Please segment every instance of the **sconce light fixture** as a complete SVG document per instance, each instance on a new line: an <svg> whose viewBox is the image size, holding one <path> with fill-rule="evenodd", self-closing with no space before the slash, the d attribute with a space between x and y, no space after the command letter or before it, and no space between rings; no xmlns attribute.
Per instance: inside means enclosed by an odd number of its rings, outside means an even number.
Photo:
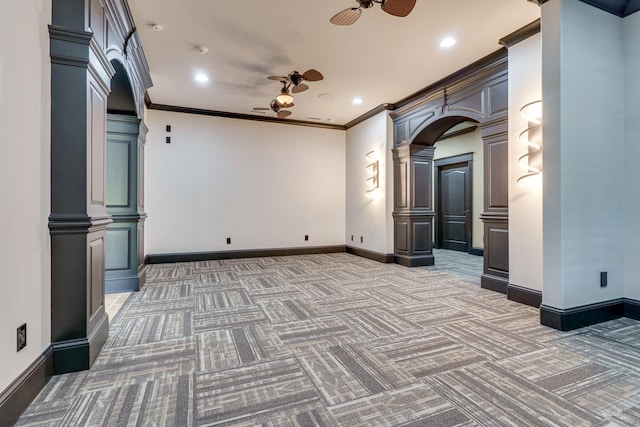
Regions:
<svg viewBox="0 0 640 427"><path fill-rule="evenodd" d="M519 186L523 187L530 183L533 178L540 175L542 170L542 100L537 100L523 106L520 111L521 116L528 121L528 127L520 133L519 138L527 147L527 152L522 155L518 158L518 165L526 172L518 177L516 181Z"/></svg>
<svg viewBox="0 0 640 427"><path fill-rule="evenodd" d="M378 193L379 185L379 159L377 150L372 150L365 155L365 159L366 159L368 163L366 168L368 176L367 181L366 179L368 185L365 194L370 197L376 197Z"/></svg>

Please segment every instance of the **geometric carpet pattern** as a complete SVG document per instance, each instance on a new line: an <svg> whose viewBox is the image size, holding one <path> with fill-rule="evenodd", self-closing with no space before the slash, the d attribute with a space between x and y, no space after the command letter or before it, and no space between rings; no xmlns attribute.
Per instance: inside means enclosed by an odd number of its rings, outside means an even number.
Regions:
<svg viewBox="0 0 640 427"><path fill-rule="evenodd" d="M411 268L379 263L344 253L195 262L149 266L147 285L129 298L110 324L110 336L93 367L87 371L53 377L18 422L20 426L640 426L640 322L621 319L569 332L561 332L539 325L539 310L507 300L504 295L479 288L482 258L438 250L434 267Z"/></svg>

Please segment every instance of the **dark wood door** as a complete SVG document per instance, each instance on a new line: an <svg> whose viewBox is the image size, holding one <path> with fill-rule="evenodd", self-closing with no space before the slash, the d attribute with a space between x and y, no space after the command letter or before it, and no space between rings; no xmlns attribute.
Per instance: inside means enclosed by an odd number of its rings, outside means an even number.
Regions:
<svg viewBox="0 0 640 427"><path fill-rule="evenodd" d="M468 164L457 164L439 168L439 186L438 190L439 198L439 213L438 217L441 247L447 249L469 252L471 240L471 221L470 208L471 204L470 195L470 173Z"/></svg>

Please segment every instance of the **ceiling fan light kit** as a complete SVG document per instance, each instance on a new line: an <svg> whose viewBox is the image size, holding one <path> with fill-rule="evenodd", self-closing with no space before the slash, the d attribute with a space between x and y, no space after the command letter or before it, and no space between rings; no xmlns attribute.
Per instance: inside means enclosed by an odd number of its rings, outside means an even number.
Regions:
<svg viewBox="0 0 640 427"><path fill-rule="evenodd" d="M301 82L306 81L313 82L323 80L323 75L315 69L311 69L301 74L297 71L293 71L287 76L268 76L267 79L281 82L283 85L279 95L271 101L269 108L255 107L253 110L257 112L261 111L265 111L270 109L277 114L277 117L282 119L288 117L293 112L283 109L293 107L294 97L289 93L300 93L309 89L309 86Z"/></svg>
<svg viewBox="0 0 640 427"><path fill-rule="evenodd" d="M357 0L359 7L350 7L334 15L330 20L333 25L346 26L351 25L357 21L361 15L363 9L369 9L376 3L380 4L383 11L391 15L399 17L405 17L412 11L416 4L416 0Z"/></svg>

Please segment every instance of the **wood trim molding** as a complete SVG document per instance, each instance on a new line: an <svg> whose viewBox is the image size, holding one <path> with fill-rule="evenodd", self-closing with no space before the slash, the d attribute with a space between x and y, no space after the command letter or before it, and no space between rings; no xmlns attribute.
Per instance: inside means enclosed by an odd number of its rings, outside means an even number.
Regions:
<svg viewBox="0 0 640 427"><path fill-rule="evenodd" d="M49 345L43 353L0 394L0 426L7 426L13 425L48 382L53 375L53 350Z"/></svg>
<svg viewBox="0 0 640 427"><path fill-rule="evenodd" d="M382 263L394 263L394 254L385 254L356 247L346 246L346 253L347 253L362 257Z"/></svg>
<svg viewBox="0 0 640 427"><path fill-rule="evenodd" d="M472 247L470 251L469 252L470 255L480 256L484 256L484 249L482 248Z"/></svg>
<svg viewBox="0 0 640 427"><path fill-rule="evenodd" d="M484 78L484 74L490 75L494 73L494 69L496 66L500 67L502 63L507 61L507 52L505 48L502 48L471 64L418 91L394 103L394 114L401 114L404 112L396 110L405 110L405 107L410 106L409 110L415 108L412 104L437 92L437 96L441 96L441 92L444 87L455 86L462 81L475 77L480 79Z"/></svg>
<svg viewBox="0 0 640 427"><path fill-rule="evenodd" d="M458 163L473 162L473 153L469 152L471 153L466 153L438 159L434 160L434 167L438 167L456 164Z"/></svg>
<svg viewBox="0 0 640 427"><path fill-rule="evenodd" d="M506 36L499 40L500 45L509 48L524 40L525 40L534 35L539 33L541 29L540 21L542 20L538 19Z"/></svg>
<svg viewBox="0 0 640 427"><path fill-rule="evenodd" d="M636 0L610 1L612 0L579 0L584 3L610 13L619 17L626 17L640 10L640 1ZM540 6L547 2L549 0L527 0Z"/></svg>
<svg viewBox="0 0 640 427"><path fill-rule="evenodd" d="M483 273L481 277L481 288L484 289L490 290L504 294L507 294L508 290L508 280L509 279Z"/></svg>
<svg viewBox="0 0 640 427"><path fill-rule="evenodd" d="M637 308L639 302L622 298L566 309L560 309L545 305L541 305L540 310L540 324L547 326L563 331L573 330L599 323L623 317L626 315L626 306L630 304L630 313L636 314L640 312Z"/></svg>
<svg viewBox="0 0 640 427"><path fill-rule="evenodd" d="M344 125L345 129L349 129L357 125L378 114L383 111L388 111L396 109L394 104L385 103L380 105L369 111L360 116Z"/></svg>
<svg viewBox="0 0 640 427"><path fill-rule="evenodd" d="M619 1L603 0L579 0L584 3L622 18L632 14L640 10L640 1L634 0ZM542 3L544 3L548 0L538 0Z"/></svg>
<svg viewBox="0 0 640 427"><path fill-rule="evenodd" d="M315 254L336 253L346 252L345 246L339 245L334 246L309 247L291 248L256 249L248 250L208 252L174 253L162 254L150 254L146 256L145 264L155 264L200 261L230 259L264 257L282 256Z"/></svg>
<svg viewBox="0 0 640 427"><path fill-rule="evenodd" d="M539 6L540 6L545 3L546 3L547 0L526 0Z"/></svg>
<svg viewBox="0 0 640 427"><path fill-rule="evenodd" d="M182 113L226 118L256 121L278 124L292 125L312 127L339 130L344 130L347 128L343 125L331 124L288 119L280 119L273 117L266 117L258 116L214 110L175 106L162 104L156 104L151 102L147 106L148 109L155 110Z"/></svg>
<svg viewBox="0 0 640 427"><path fill-rule="evenodd" d="M542 292L535 290L519 286L509 283L507 289L507 299L537 308L541 307L542 299Z"/></svg>

